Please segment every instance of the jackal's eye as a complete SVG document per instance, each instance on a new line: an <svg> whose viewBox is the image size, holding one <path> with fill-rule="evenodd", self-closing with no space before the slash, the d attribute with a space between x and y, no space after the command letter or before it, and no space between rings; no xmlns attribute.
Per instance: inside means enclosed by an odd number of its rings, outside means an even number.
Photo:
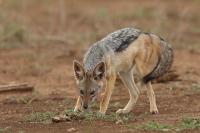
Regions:
<svg viewBox="0 0 200 133"><path fill-rule="evenodd" d="M98 80L98 77L96 76L95 75L94 80Z"/></svg>
<svg viewBox="0 0 200 133"><path fill-rule="evenodd" d="M80 94L83 95L84 95L84 91L82 90L80 90Z"/></svg>
<svg viewBox="0 0 200 133"><path fill-rule="evenodd" d="M98 74L100 75L96 75L94 78L94 80L97 80L95 81L100 80L103 78L103 74Z"/></svg>
<svg viewBox="0 0 200 133"><path fill-rule="evenodd" d="M95 91L91 91L90 94L90 95L94 95L95 93Z"/></svg>

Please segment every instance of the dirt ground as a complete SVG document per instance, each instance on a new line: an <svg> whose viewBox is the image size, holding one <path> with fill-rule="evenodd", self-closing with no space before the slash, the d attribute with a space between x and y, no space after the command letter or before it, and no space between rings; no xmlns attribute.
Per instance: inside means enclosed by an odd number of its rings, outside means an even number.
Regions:
<svg viewBox="0 0 200 133"><path fill-rule="evenodd" d="M163 37L173 45L175 55L172 69L179 75L179 80L153 84L157 100L157 105L159 110L159 114L153 115L149 113L149 102L145 90L141 90L141 94L137 103L131 112L135 117L127 123L133 125L139 125L153 121L173 125L180 123L182 119L187 117L200 118L200 43L200 27L199 0L193 0L189 1L183 0L165 1L157 0L153 1L143 0L104 0L100 1L88 0L83 1L73 0L60 0L28 1L24 0L18 1L8 0L6 1L0 1L0 69L0 84L17 83L27 82L35 87L35 92L14 92L0 93L0 132L35 133L64 133L71 128L75 128L77 132L139 132L156 132L151 130L132 129L123 124L98 120L96 121L77 121L57 123L36 123L27 121L26 116L36 112L53 112L60 113L67 109L72 109L76 101L77 94L77 90L73 76L72 63L74 59L81 61L84 54L89 46L103 37L107 34L119 28L132 26L140 28L146 31L150 31ZM129 99L128 92L120 82L116 84L115 90L112 96L111 105L114 103L120 103L123 107ZM119 109L110 105L107 112L113 112ZM181 132L200 132L200 129L189 129Z"/></svg>

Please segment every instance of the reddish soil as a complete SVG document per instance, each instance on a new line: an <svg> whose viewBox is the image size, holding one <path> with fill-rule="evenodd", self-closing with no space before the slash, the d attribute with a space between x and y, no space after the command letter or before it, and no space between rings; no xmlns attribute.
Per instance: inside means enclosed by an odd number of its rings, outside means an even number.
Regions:
<svg viewBox="0 0 200 133"><path fill-rule="evenodd" d="M194 0L188 1L163 1L155 0L154 2L145 0L138 0L116 1L112 0L94 1L57 1L50 0L46 2L28 2L24 1L24 4L15 4L0 2L1 10L5 11L6 16L4 22L2 19L1 27L12 21L16 20L17 25L25 27L28 37L18 45L14 43L13 44L7 43L8 47L0 47L0 84L6 84L13 82L27 82L35 86L35 92L31 93L23 92L25 93L17 92L0 94L0 129L8 129L7 131L17 132L22 131L29 133L46 133L53 132L64 133L70 128L75 128L77 132L155 132L128 128L124 125L116 124L112 122L100 121L84 122L86 121L79 121L56 123L49 123L47 124L27 122L25 117L33 112L43 112L50 111L60 113L66 109L73 108L77 95L77 89L74 80L72 66L73 59L81 60L89 45L90 45L112 31L123 27L132 26L141 27L148 31L152 31L165 37L171 42L174 48L175 55L173 68L180 77L180 81L171 81L164 83L158 83L153 85L156 95L159 114L153 115L149 113L149 102L145 90L141 90L142 92L136 105L133 109L134 119L129 122L129 124L138 125L152 121L175 125L179 123L183 118L190 117L200 117L200 89L193 86L200 85L200 53L199 49L200 21L200 16L198 12L198 7L199 1ZM121 83L117 83L114 93L112 97L112 102L119 102L125 105L129 97L127 91ZM27 97L36 98L29 104L25 104L19 100ZM110 107L107 112L112 112L117 110L117 108ZM182 131L184 132L199 132L199 129Z"/></svg>

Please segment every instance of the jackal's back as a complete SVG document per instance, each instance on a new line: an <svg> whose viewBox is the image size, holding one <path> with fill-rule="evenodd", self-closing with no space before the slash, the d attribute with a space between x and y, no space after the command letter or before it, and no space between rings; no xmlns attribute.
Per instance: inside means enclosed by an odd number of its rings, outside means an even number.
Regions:
<svg viewBox="0 0 200 133"><path fill-rule="evenodd" d="M105 55L112 53L116 53L121 52L127 48L130 44L138 38L141 33L141 31L137 29L133 28L125 28L116 31L106 36L106 37L92 45L89 49L85 55L83 63L84 63L84 69L87 71L89 71L93 69L96 65L97 64L102 60Z"/></svg>

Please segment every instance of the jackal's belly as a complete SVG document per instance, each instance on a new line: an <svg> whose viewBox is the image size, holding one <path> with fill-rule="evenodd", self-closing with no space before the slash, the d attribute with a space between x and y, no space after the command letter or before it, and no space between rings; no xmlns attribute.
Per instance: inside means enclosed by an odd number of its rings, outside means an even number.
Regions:
<svg viewBox="0 0 200 133"><path fill-rule="evenodd" d="M116 72L127 71L131 69L133 65L132 61L128 60L124 61L117 59L116 58L115 67Z"/></svg>
<svg viewBox="0 0 200 133"><path fill-rule="evenodd" d="M122 52L118 53L116 53L113 59L111 60L113 60L113 64L115 68L116 72L127 71L131 69L133 67L134 63L134 58L136 53L134 49L135 48L131 48L131 47L126 50Z"/></svg>

